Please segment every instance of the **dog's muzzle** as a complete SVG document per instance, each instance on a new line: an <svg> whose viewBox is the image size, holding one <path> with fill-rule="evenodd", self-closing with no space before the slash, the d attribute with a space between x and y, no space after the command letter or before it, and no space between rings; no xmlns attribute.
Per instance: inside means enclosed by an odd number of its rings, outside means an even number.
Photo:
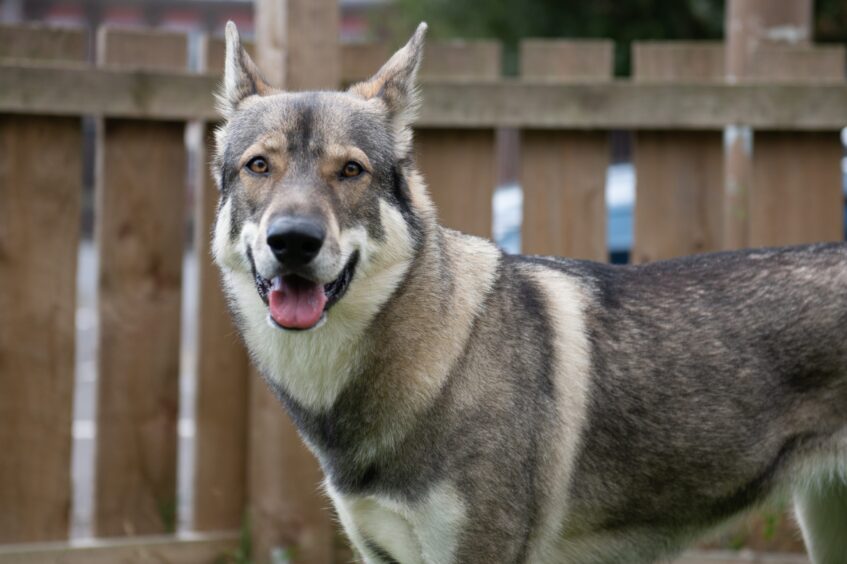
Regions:
<svg viewBox="0 0 847 564"><path fill-rule="evenodd" d="M298 274L280 274L268 280L257 273L252 253L248 253L258 294L269 308L268 321L274 327L285 330L300 331L319 328L325 321L327 313L345 294L354 276L359 257L358 251L354 251L337 278L325 285Z"/></svg>

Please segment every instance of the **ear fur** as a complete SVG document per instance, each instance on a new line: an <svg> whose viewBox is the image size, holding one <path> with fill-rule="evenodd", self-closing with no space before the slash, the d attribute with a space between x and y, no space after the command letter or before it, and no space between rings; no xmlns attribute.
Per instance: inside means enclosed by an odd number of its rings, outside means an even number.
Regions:
<svg viewBox="0 0 847 564"><path fill-rule="evenodd" d="M407 156L411 149L412 139L411 125L415 118L420 104L417 88L416 77L422 60L424 40L427 28L427 23L421 23L405 46L396 52L373 77L366 81L351 86L348 92L368 100L376 98L381 99L387 108L392 124L395 136L395 152L398 159Z"/></svg>
<svg viewBox="0 0 847 564"><path fill-rule="evenodd" d="M250 95L264 95L273 90L262 77L257 67L241 44L240 37L234 22L229 21L226 26L225 32L226 46L223 90L218 96L219 108L224 117L229 118L242 100Z"/></svg>

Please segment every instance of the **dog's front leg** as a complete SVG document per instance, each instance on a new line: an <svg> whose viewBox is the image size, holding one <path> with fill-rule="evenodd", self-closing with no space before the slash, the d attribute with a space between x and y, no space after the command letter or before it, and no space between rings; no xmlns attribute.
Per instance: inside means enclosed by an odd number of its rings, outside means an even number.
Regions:
<svg viewBox="0 0 847 564"><path fill-rule="evenodd" d="M446 481L432 487L422 499L409 503L385 496L340 495L328 488L343 526L361 558L367 564L489 564L493 562L520 562L526 559L529 539L528 524L519 511L515 513L512 501L502 496L487 498L465 491L461 495L457 486Z"/></svg>

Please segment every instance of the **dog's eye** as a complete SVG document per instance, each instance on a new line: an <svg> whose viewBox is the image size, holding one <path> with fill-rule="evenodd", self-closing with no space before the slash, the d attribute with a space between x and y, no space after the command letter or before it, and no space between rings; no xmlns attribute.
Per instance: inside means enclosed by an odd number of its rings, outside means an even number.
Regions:
<svg viewBox="0 0 847 564"><path fill-rule="evenodd" d="M269 165L265 158L261 157L253 157L246 165L249 170L254 173L262 175L268 173L269 169Z"/></svg>
<svg viewBox="0 0 847 564"><path fill-rule="evenodd" d="M341 171L341 176L345 178L353 178L361 175L363 171L363 167L355 161L348 161L344 166Z"/></svg>

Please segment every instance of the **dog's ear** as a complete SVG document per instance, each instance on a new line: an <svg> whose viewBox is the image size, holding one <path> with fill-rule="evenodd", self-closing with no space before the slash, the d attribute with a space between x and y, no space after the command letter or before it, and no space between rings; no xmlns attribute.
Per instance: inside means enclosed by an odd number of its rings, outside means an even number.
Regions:
<svg viewBox="0 0 847 564"><path fill-rule="evenodd" d="M406 45L395 53L371 79L354 85L348 91L367 100L377 98L382 100L388 111L395 135L395 152L398 158L406 157L411 149L412 139L411 125L416 116L420 101L417 90L416 77L422 60L424 39L427 28L427 23L421 23Z"/></svg>
<svg viewBox="0 0 847 564"><path fill-rule="evenodd" d="M226 44L223 91L218 95L219 109L224 116L229 118L241 100L252 95L264 95L269 93L272 89L262 77L257 67L241 44L240 37L234 22L230 21L226 24L225 34Z"/></svg>

